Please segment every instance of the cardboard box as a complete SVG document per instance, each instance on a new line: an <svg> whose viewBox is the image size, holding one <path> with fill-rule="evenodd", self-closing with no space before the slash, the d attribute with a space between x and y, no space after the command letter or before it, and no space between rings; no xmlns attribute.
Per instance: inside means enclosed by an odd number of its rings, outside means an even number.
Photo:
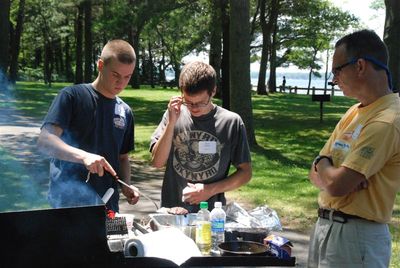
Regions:
<svg viewBox="0 0 400 268"><path fill-rule="evenodd" d="M264 239L264 244L269 248L270 252L279 258L284 259L289 259L291 256L291 247L293 247L292 243L287 239L283 237L272 234L271 234Z"/></svg>

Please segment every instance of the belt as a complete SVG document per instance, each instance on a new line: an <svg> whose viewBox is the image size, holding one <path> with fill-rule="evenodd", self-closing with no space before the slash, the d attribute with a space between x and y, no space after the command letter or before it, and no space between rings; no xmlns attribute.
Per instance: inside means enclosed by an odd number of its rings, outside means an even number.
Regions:
<svg viewBox="0 0 400 268"><path fill-rule="evenodd" d="M340 211L334 210L332 210L320 208L318 210L318 217L325 219L331 220L337 222L345 224L348 220L349 219L361 219L365 220L364 218L354 215L347 214Z"/></svg>

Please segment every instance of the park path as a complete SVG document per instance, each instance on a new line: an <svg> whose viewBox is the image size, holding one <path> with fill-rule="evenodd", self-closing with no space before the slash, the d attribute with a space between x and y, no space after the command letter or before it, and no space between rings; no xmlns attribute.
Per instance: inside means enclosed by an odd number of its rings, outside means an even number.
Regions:
<svg viewBox="0 0 400 268"><path fill-rule="evenodd" d="M0 145L1 153L5 153L9 154L19 162L19 168L25 169L25 173L32 173L42 188L43 199L45 200L45 194L47 190L48 176L48 161L36 151L35 146L40 129L41 121L26 115L14 108L12 99L2 95L0 90L0 97L2 101L6 101L8 105L2 105L5 103L0 103ZM131 183L137 187L144 193L160 204L160 193L162 181L163 170L151 167L146 161L132 160L132 174ZM309 234L283 228L285 230L273 233L286 237L291 240L294 246L292 250L292 255L296 257L296 267L306 267L309 238ZM134 206L128 204L121 193L120 198L120 213L126 213L135 215L135 219L139 221L148 219L148 214L156 212L156 208L153 203L143 198ZM242 204L244 208L251 209L250 204Z"/></svg>

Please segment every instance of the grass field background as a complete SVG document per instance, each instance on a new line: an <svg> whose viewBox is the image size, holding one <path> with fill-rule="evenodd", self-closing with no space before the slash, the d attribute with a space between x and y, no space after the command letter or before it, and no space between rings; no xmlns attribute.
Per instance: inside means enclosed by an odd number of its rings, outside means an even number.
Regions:
<svg viewBox="0 0 400 268"><path fill-rule="evenodd" d="M328 138L334 127L343 114L356 101L338 96L333 97L331 101L324 104L324 119L322 124L319 120L319 102L311 102L311 96L279 93L268 96L252 96L255 133L258 145L252 149L253 178L248 184L228 194L229 198L238 202L246 202L255 207L261 205L267 205L277 211L283 226L300 231L308 231L316 220L317 199L318 191L308 180L308 171L313 160ZM120 97L132 107L135 117L135 150L131 157L143 160L150 160L150 155L148 151L150 136L158 124L171 96L180 94L177 89L148 88L144 86L140 89L126 89ZM9 92L12 97L9 102L1 102L0 106L14 105L20 111L38 120L43 118L53 98L61 88L68 84L57 83L51 89L37 83L18 83L15 89ZM398 193L392 221L390 225L393 240L392 261L391 267L400 267L400 195ZM6 170L8 178L13 177L13 171L7 169L7 161L12 161L0 148L0 160L6 162L0 165L0 172ZM219 100L214 101L220 105Z"/></svg>

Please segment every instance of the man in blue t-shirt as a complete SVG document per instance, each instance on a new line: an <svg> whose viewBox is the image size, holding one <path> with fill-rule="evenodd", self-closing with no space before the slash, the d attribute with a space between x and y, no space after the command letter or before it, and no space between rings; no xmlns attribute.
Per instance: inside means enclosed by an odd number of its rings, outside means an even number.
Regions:
<svg viewBox="0 0 400 268"><path fill-rule="evenodd" d="M105 45L97 64L99 75L93 83L69 86L61 90L54 100L44 120L38 140L38 146L41 151L51 156L50 165L50 181L48 199L52 207L68 207L101 204L101 199L111 187L114 191L106 205L108 209L118 212L119 208L118 204L119 198L117 176L129 184L131 174L128 153L134 149L134 120L132 111L129 106L117 96L127 85L134 71L136 58L134 50L130 44L122 40L112 40ZM131 188L122 185L122 191L130 204L136 204L139 198L139 194Z"/></svg>

